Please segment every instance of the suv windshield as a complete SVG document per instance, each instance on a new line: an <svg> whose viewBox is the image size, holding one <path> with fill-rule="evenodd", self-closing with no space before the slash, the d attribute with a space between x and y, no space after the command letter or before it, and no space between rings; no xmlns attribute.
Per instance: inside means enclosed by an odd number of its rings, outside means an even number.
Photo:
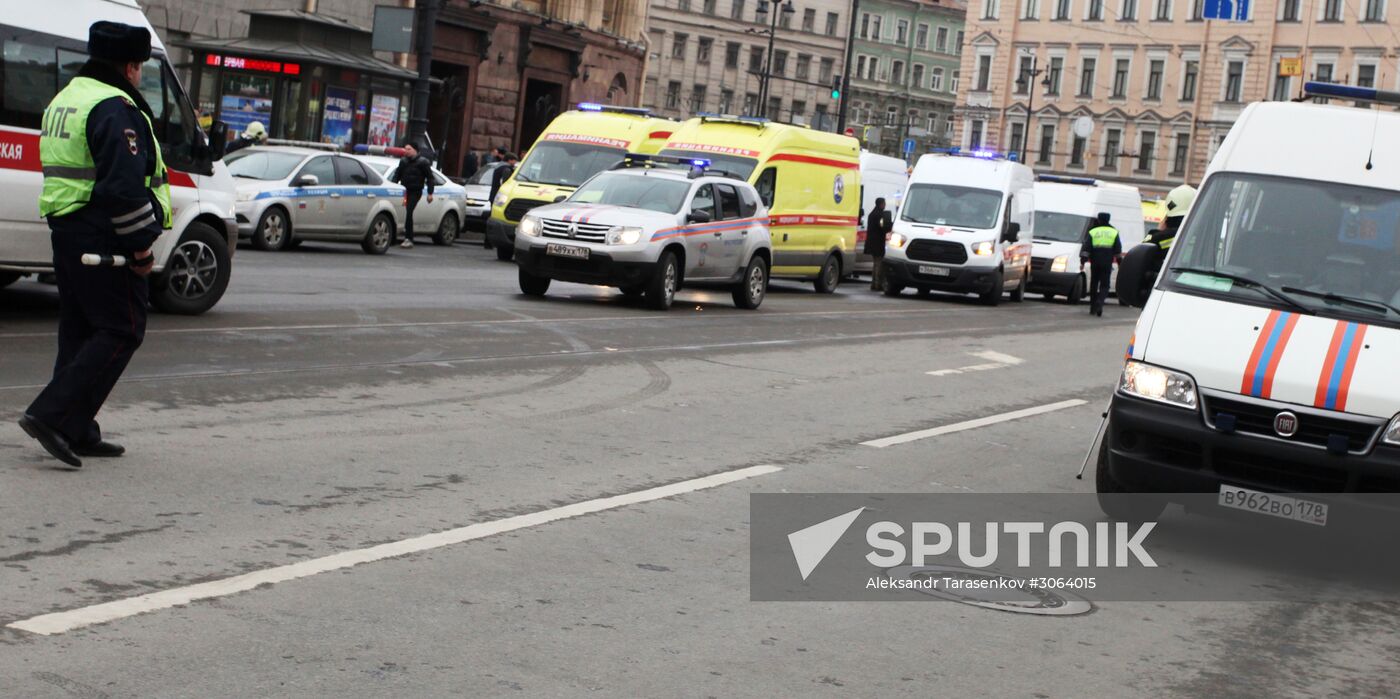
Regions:
<svg viewBox="0 0 1400 699"><path fill-rule="evenodd" d="M569 198L569 202L612 205L638 208L665 213L679 213L690 188L690 182L660 177L614 173L603 173L588 182Z"/></svg>
<svg viewBox="0 0 1400 699"><path fill-rule="evenodd" d="M940 184L911 184L901 209L901 220L916 223L975 229L990 229L995 227L1001 209L1002 193L998 191Z"/></svg>
<svg viewBox="0 0 1400 699"><path fill-rule="evenodd" d="M1400 193L1325 182L1232 173L1213 175L1194 207L1187 226L1179 235L1170 280L1175 290L1237 295L1272 305L1288 305L1259 285L1271 287L1312 312L1394 324L1400 321L1400 267ZM1249 279L1257 284L1240 284L1229 277Z"/></svg>
<svg viewBox="0 0 1400 699"><path fill-rule="evenodd" d="M1034 215L1034 233L1036 240L1046 240L1060 242L1080 243L1088 229L1096 222L1096 218L1080 215L1046 211L1037 211Z"/></svg>
<svg viewBox="0 0 1400 699"><path fill-rule="evenodd" d="M626 152L621 149L601 147L592 144L552 141L541 141L535 145L527 157L516 170L514 176L517 181L552 185L576 187L598 173L621 161Z"/></svg>
<svg viewBox="0 0 1400 699"><path fill-rule="evenodd" d="M230 154L226 160L230 173L235 177L262 180L278 180L287 178L291 173L303 160L305 156L298 154L250 150Z"/></svg>
<svg viewBox="0 0 1400 699"><path fill-rule="evenodd" d="M711 161L711 169L726 172L736 177L747 181L758 164L756 159L737 156L724 155L705 152L697 152L673 149L663 149L659 154L689 158L704 159Z"/></svg>

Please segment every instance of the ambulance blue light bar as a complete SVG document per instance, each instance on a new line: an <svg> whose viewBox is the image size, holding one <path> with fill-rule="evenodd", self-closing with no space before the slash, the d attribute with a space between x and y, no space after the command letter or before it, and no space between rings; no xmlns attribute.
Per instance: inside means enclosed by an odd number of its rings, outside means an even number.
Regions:
<svg viewBox="0 0 1400 699"><path fill-rule="evenodd" d="M758 125L763 125L768 124L770 120L763 117L734 115L705 112L698 112L695 116L702 119L702 121L725 121Z"/></svg>
<svg viewBox="0 0 1400 699"><path fill-rule="evenodd" d="M963 150L958 147L952 147L948 148L941 148L931 149L929 153L963 157L972 157L982 159L992 160L1003 159L1012 162L1017 162L1018 158L1017 153L1001 153L997 151L985 149Z"/></svg>
<svg viewBox="0 0 1400 699"><path fill-rule="evenodd" d="M1096 178L1082 177L1075 177L1045 174L1040 174L1036 176L1038 181L1093 186L1097 184Z"/></svg>
<svg viewBox="0 0 1400 699"><path fill-rule="evenodd" d="M1331 97L1389 104L1400 104L1400 92L1338 84L1309 81L1304 84L1304 94L1309 97Z"/></svg>
<svg viewBox="0 0 1400 699"><path fill-rule="evenodd" d="M710 159L636 153L629 153L612 169L622 169L635 167L680 166L690 168L693 176L703 172L710 167L712 163Z"/></svg>
<svg viewBox="0 0 1400 699"><path fill-rule="evenodd" d="M651 110L647 108L625 107L599 104L586 102L577 104L576 108L581 111L596 112L604 112L628 114L647 116L651 115Z"/></svg>

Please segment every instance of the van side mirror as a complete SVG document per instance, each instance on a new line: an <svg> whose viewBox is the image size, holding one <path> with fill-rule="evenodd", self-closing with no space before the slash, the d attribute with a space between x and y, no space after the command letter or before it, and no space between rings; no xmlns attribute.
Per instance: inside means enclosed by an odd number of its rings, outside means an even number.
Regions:
<svg viewBox="0 0 1400 699"><path fill-rule="evenodd" d="M709 212L701 210L696 210L689 213L687 220L690 223L708 223L712 221L712 216Z"/></svg>
<svg viewBox="0 0 1400 699"><path fill-rule="evenodd" d="M562 202L566 200L568 195L558 195L553 201L553 203L558 203Z"/></svg>
<svg viewBox="0 0 1400 699"><path fill-rule="evenodd" d="M1009 243L1019 241L1020 225L1018 222L1010 222L1007 226L1001 240Z"/></svg>
<svg viewBox="0 0 1400 699"><path fill-rule="evenodd" d="M222 159L226 153L227 137L228 125L221 121L212 123L208 135L209 141L207 146L208 150L207 156L211 163Z"/></svg>
<svg viewBox="0 0 1400 699"><path fill-rule="evenodd" d="M1129 305L1138 308L1144 307L1155 283L1161 252L1156 246L1149 244L1140 244L1124 254L1119 264L1115 291L1119 298Z"/></svg>
<svg viewBox="0 0 1400 699"><path fill-rule="evenodd" d="M304 174L297 178L295 185L297 187L313 187L319 185L319 179L316 175L308 174Z"/></svg>

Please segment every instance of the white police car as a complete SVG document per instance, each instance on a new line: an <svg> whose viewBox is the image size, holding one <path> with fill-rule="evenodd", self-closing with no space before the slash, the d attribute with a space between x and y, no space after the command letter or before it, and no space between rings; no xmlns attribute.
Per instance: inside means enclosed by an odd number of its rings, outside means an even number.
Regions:
<svg viewBox="0 0 1400 699"><path fill-rule="evenodd" d="M367 254L384 254L393 241L399 220L397 207L402 197L402 188L384 181L379 174L356 158L335 152L306 147L281 145L251 147L228 156L226 163L237 184L235 210L240 239L249 239L256 248L263 250L280 250L304 241L358 242Z"/></svg>
<svg viewBox="0 0 1400 699"><path fill-rule="evenodd" d="M708 171L708 160L629 153L618 165L585 181L566 201L533 209L521 219L514 242L521 291L528 295L544 296L553 280L619 287L626 296L644 296L649 308L668 310L682 284L711 284L730 288L736 307L755 310L765 297L772 254L768 213L751 184L732 176Z"/></svg>
<svg viewBox="0 0 1400 699"><path fill-rule="evenodd" d="M467 189L451 181L434 167L432 173L434 180L434 197L431 203L427 201L426 193L415 208L414 235L430 235L436 245L453 245L466 221ZM374 155L356 155L355 157L368 164L386 180L390 178L399 164L399 158ZM398 218L404 221L406 214L400 198L395 203Z"/></svg>

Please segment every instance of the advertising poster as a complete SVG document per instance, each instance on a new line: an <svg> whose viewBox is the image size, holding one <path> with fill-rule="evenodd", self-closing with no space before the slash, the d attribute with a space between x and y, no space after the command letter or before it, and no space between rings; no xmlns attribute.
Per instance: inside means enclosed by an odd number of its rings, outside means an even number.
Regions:
<svg viewBox="0 0 1400 699"><path fill-rule="evenodd" d="M327 87L326 92L321 139L322 143L332 143L343 146L350 143L352 134L355 92L349 89L332 87Z"/></svg>
<svg viewBox="0 0 1400 699"><path fill-rule="evenodd" d="M231 140L243 132L249 124L255 121L261 122L266 128L271 126L272 101L270 98L235 95L223 95L221 102L221 119L228 127L228 139Z"/></svg>
<svg viewBox="0 0 1400 699"><path fill-rule="evenodd" d="M369 125L369 145L392 146L396 140L400 99L395 97L382 95L375 95L372 101Z"/></svg>

